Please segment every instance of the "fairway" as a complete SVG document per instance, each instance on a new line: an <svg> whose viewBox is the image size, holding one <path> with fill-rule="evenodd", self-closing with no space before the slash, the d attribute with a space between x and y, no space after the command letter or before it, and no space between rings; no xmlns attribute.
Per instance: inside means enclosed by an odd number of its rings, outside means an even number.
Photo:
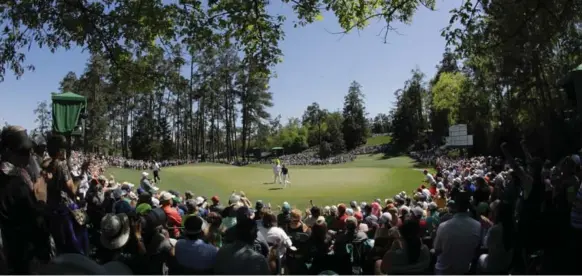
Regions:
<svg viewBox="0 0 582 276"><path fill-rule="evenodd" d="M359 157L353 162L345 164L324 166L289 166L291 182L286 189L282 189L282 185L272 184L273 176L271 167L267 165L256 165L240 167L218 164L202 164L181 166L165 168L160 173L162 180L159 186L163 190L173 189L182 193L189 190L196 194L208 197L218 195L225 204L232 190L244 191L252 201L261 200L271 203L274 208L287 200L292 206L303 209L309 206L309 200L320 206L341 203L348 203L352 200L370 202L377 198L388 198L403 190L409 192L417 187L424 180L420 171L412 169L413 161L407 157L400 157L383 159L381 155L364 155ZM140 171L127 169L110 168L106 175L113 174L118 181L127 181L135 184L139 183Z"/></svg>

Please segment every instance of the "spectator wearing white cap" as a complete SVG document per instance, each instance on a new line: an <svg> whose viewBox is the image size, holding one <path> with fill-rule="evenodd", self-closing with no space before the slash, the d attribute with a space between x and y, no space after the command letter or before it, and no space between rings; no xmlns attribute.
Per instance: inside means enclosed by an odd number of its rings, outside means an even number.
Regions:
<svg viewBox="0 0 582 276"><path fill-rule="evenodd" d="M201 196L197 196L199 197L196 197L195 202L196 205L198 210L198 214L203 217L206 217L208 211L207 210L207 199Z"/></svg>
<svg viewBox="0 0 582 276"><path fill-rule="evenodd" d="M145 172L142 172L142 178L140 182L140 188L146 192L151 193L149 194L154 194L156 191L155 187L151 184L148 178L149 174L149 173Z"/></svg>
<svg viewBox="0 0 582 276"><path fill-rule="evenodd" d="M160 205L160 203L159 199L154 196L153 195L151 199L152 205L152 206L157 207L161 206Z"/></svg>

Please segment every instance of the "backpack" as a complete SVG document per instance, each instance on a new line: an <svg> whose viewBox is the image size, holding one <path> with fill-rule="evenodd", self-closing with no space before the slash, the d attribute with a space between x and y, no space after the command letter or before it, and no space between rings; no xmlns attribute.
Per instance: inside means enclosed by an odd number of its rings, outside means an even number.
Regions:
<svg viewBox="0 0 582 276"><path fill-rule="evenodd" d="M373 240L367 239L361 242L353 242L347 243L345 248L347 253L350 257L351 266L352 270L352 275L363 275L363 270L362 266L364 263L366 257L373 247Z"/></svg>

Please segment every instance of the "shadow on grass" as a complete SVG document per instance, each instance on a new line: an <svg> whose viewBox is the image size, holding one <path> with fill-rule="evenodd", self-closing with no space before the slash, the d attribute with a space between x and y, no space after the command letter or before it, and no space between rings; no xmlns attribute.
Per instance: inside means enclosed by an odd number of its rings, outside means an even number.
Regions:
<svg viewBox="0 0 582 276"><path fill-rule="evenodd" d="M408 155L406 153L396 149L392 146L386 151L384 153L379 159L380 160L384 160L397 157L404 155Z"/></svg>
<svg viewBox="0 0 582 276"><path fill-rule="evenodd" d="M382 156L377 159L380 160L385 160L402 156L409 156L407 152L405 151L399 150L393 145L387 149ZM420 168L424 169L432 166L422 162L413 161L409 164L414 168Z"/></svg>
<svg viewBox="0 0 582 276"><path fill-rule="evenodd" d="M431 167L428 164L420 162L415 162L413 165L414 168L420 168L425 169Z"/></svg>
<svg viewBox="0 0 582 276"><path fill-rule="evenodd" d="M263 185L271 185L276 183L270 182L264 182Z"/></svg>
<svg viewBox="0 0 582 276"><path fill-rule="evenodd" d="M284 188L278 187L274 187L272 188L267 189L269 190L281 190Z"/></svg>

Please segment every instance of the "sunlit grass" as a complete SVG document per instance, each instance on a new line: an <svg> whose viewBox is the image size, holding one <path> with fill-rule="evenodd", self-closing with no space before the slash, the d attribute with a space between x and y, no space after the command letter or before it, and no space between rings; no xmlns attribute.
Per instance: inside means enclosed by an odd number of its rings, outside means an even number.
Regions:
<svg viewBox="0 0 582 276"><path fill-rule="evenodd" d="M352 200L369 202L377 198L388 198L403 190L410 191L418 186L424 180L421 172L413 168L414 163L410 158L406 157L385 158L381 155L364 155L358 157L356 161L344 164L324 166L290 166L291 184L284 190L280 184L272 184L273 179L272 168L268 165L257 165L242 167L218 164L207 164L180 166L162 169L161 174L162 180L159 186L163 190L173 189L182 193L188 190L197 194L209 197L217 195L226 202L232 190L244 191L252 201L260 199L266 202L271 202L273 206L281 205L285 201L298 208L305 208L309 206L309 199L319 206L341 203L348 203ZM118 181L127 181L138 184L140 177L140 171L128 169L111 168L106 172L115 176Z"/></svg>
<svg viewBox="0 0 582 276"><path fill-rule="evenodd" d="M366 144L366 145L371 146L378 145L387 144L391 142L391 136L385 135L380 135L382 136L377 136L368 138Z"/></svg>

